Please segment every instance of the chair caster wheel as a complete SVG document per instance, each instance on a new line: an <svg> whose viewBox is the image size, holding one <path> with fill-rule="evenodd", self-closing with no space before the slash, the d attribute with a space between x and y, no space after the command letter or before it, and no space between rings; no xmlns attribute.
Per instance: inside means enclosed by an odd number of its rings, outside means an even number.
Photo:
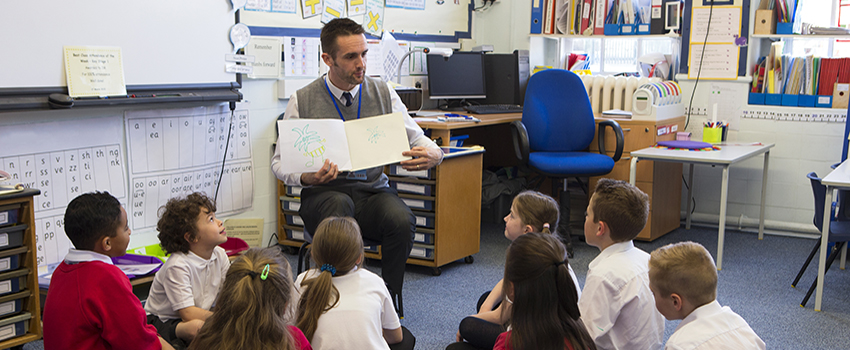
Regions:
<svg viewBox="0 0 850 350"><path fill-rule="evenodd" d="M440 276L442 272L441 268L437 267L433 267L432 270L432 275L435 276Z"/></svg>
<svg viewBox="0 0 850 350"><path fill-rule="evenodd" d="M470 255L471 256L468 256L463 259L465 263L470 264L472 264L474 261L474 257Z"/></svg>

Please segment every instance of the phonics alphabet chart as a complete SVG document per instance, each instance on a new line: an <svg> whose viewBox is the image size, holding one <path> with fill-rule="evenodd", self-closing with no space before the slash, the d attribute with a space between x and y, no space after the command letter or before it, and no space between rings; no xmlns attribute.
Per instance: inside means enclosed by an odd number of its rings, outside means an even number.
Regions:
<svg viewBox="0 0 850 350"><path fill-rule="evenodd" d="M231 117L231 111L224 105L219 106L161 110L127 111L125 121L130 177L130 204L127 209L133 229L151 228L156 226L158 209L170 198L184 196L194 192L204 192L212 199L218 187L217 216L251 208L253 198L253 168L247 110L236 110Z"/></svg>
<svg viewBox="0 0 850 350"><path fill-rule="evenodd" d="M34 201L37 260L40 267L61 261L71 244L64 232L64 211L70 201L80 194L95 191L108 191L122 202L126 202L127 196L126 186L127 180L121 142L122 124L119 118L95 118L89 119L33 124L14 125L0 127L0 168L10 173L12 182L21 183L26 187L39 189L42 193Z"/></svg>

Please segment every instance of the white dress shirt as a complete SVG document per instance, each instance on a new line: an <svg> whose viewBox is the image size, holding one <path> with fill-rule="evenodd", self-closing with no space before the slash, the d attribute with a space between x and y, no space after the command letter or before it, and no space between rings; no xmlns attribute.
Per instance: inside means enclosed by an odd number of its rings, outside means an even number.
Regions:
<svg viewBox="0 0 850 350"><path fill-rule="evenodd" d="M764 350L766 346L763 340L757 335L743 318L734 312L728 307L722 307L716 300L692 311L688 316L684 318L666 344L665 349L674 350L689 350L693 349L710 350L740 350L757 349Z"/></svg>
<svg viewBox="0 0 850 350"><path fill-rule="evenodd" d="M110 257L93 251L87 250L78 250L74 248L70 248L68 254L65 256L64 261L67 264L74 264L83 262L98 261L111 265L115 265L114 264Z"/></svg>
<svg viewBox="0 0 850 350"><path fill-rule="evenodd" d="M392 113L401 112L404 114L404 123L411 149L417 146L438 149L439 147L425 135L423 130L418 125L407 113L407 108L393 88L388 88L391 97ZM281 154L276 146L271 166L273 171L277 178L283 181L286 185L307 187L300 182L301 173L286 173L282 172L280 161ZM283 119L297 119L300 117L297 105L297 93L293 93L290 98L285 111ZM342 96L344 90L340 89L331 83L325 74L324 78L328 86L332 93L340 102L344 104L345 100ZM357 84L353 89L347 91L352 94L352 100L356 102L359 98L358 93L361 85Z"/></svg>
<svg viewBox="0 0 850 350"><path fill-rule="evenodd" d="M632 241L628 241L614 244L605 249L590 263L584 288L578 304L582 319L589 333L599 349L623 349L628 350L637 349L656 350L662 348L664 332L664 318L655 308L654 298L649 288L648 268L649 254L635 247Z"/></svg>
<svg viewBox="0 0 850 350"><path fill-rule="evenodd" d="M211 310L229 268L230 262L223 247L216 246L210 259L204 259L191 251L187 253L177 252L173 253L155 276L145 306L145 311L149 314L156 315L164 322L170 319L181 319L178 310L193 306L206 310Z"/></svg>

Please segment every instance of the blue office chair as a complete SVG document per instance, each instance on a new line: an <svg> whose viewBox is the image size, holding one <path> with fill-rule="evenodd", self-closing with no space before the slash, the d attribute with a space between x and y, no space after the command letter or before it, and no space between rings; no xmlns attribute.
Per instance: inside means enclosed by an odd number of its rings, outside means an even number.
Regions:
<svg viewBox="0 0 850 350"><path fill-rule="evenodd" d="M829 222L829 231L828 242L836 243L827 258L826 273L842 248L850 239L850 221L841 220L844 214L842 213L837 220ZM806 176L810 179L814 196L815 213L813 222L820 232L823 226L824 210L826 186L822 184L820 179L815 172L811 172ZM817 239L816 243L804 264L791 285L795 288L802 275L819 249L821 244L821 239ZM809 289L800 305L804 307L814 291L817 283L817 277ZM846 210L842 207L840 211Z"/></svg>
<svg viewBox="0 0 850 350"><path fill-rule="evenodd" d="M515 152L521 162L542 175L552 178L552 194L560 192L561 215L558 230L566 240L570 251L569 242L570 233L569 226L570 211L567 178L576 178L582 189L587 193L587 185L579 178L609 174L622 154L624 141L622 129L613 119L599 122L598 136L599 154L587 152L594 137L596 126L588 95L580 78L572 72L560 69L549 69L533 74L529 80L524 103L522 120L511 123ZM604 127L611 127L616 137L616 147L613 157L607 155L604 143ZM563 178L563 186L558 185Z"/></svg>

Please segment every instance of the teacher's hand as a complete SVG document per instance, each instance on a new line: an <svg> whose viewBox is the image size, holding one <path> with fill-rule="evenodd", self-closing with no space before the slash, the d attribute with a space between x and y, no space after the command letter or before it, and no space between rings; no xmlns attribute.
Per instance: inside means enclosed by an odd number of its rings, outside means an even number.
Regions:
<svg viewBox="0 0 850 350"><path fill-rule="evenodd" d="M319 185L324 184L333 180L337 178L339 171L337 165L333 163L326 159L321 169L317 172L306 173L302 173L300 179L302 184L307 185Z"/></svg>
<svg viewBox="0 0 850 350"><path fill-rule="evenodd" d="M442 150L433 148L428 148L420 146L417 146L408 151L403 152L402 155L405 156L413 157L413 159L401 161L400 163L404 169L411 171L425 170L435 166L441 162L443 155Z"/></svg>

